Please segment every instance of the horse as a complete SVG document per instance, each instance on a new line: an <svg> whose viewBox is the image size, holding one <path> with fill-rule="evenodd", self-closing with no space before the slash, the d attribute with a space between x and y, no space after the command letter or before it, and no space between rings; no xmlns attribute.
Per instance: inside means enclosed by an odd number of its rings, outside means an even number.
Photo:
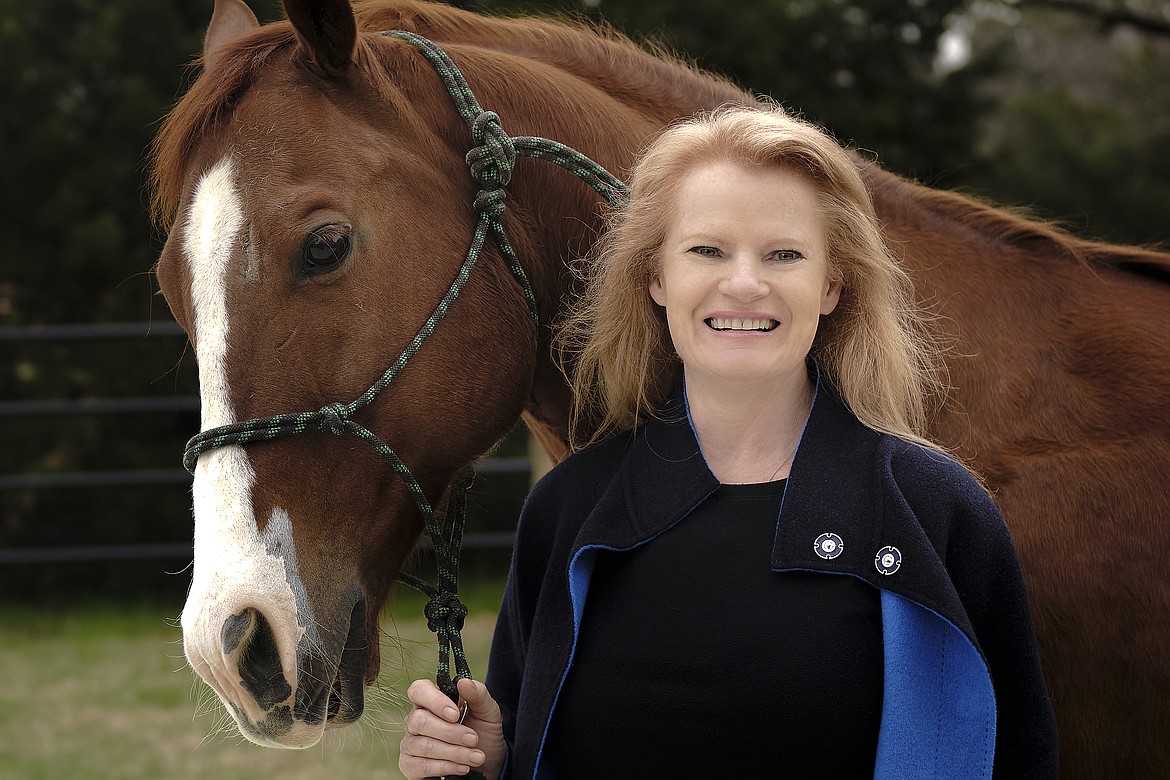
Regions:
<svg viewBox="0 0 1170 780"><path fill-rule="evenodd" d="M472 204L480 188L464 164L474 139L434 70L410 42L378 32L412 31L441 45L508 132L557 139L619 173L659 129L696 111L755 100L734 84L600 28L552 20L496 18L414 0L284 0L288 20L261 26L243 0L217 0L205 41L201 75L169 113L152 148L153 209L168 236L156 269L161 292L192 343L198 362L204 429L275 413L318 409L359 396L408 346L458 272L478 221ZM947 346L948 393L931 434L981 474L1007 520L1024 566L1045 668L1058 717L1065 777L1170 776L1170 747L1160 725L1170 721L1170 529L1170 254L1087 241L959 194L926 188L858 157L886 234ZM409 487L356 437L307 434L200 455L193 482L195 568L181 623L190 666L217 692L247 738L262 745L297 748L315 744L325 728L355 721L379 669L378 616L424 528ZM511 175L503 223L531 290L534 313L502 252L490 245L442 321L389 388L355 415L410 466L422 494L438 501L456 475L523 419L554 461L567 452L570 394L550 350L551 324L575 289L570 267L603 229L598 197L586 186L540 161L520 159Z"/></svg>

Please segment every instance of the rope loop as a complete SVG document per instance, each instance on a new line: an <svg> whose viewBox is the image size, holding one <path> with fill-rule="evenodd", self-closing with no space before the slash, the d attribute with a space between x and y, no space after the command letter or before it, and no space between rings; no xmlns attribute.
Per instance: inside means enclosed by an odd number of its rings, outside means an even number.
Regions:
<svg viewBox="0 0 1170 780"><path fill-rule="evenodd" d="M476 213L484 217L492 219L499 219L506 211L505 197L507 193L502 189L487 190L478 191L473 203L473 207Z"/></svg>
<svg viewBox="0 0 1170 780"><path fill-rule="evenodd" d="M445 591L434 594L424 607L424 614L427 620L429 630L437 634L444 630L458 633L462 629L469 610L459 599L455 593Z"/></svg>
<svg viewBox="0 0 1170 780"><path fill-rule="evenodd" d="M345 433L347 428L349 410L346 405L339 403L332 403L319 410L318 429L323 433L334 436L339 436Z"/></svg>

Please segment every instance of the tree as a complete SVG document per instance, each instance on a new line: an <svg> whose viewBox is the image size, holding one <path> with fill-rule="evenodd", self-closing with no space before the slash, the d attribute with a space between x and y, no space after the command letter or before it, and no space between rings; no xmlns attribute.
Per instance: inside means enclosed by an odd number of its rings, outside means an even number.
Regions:
<svg viewBox="0 0 1170 780"><path fill-rule="evenodd" d="M1119 26L1128 26L1146 34L1170 37L1170 6L1160 0L1123 0L1112 2L1084 0L1018 0L1019 7L1026 9L1055 9L1084 17L1098 24L1105 33Z"/></svg>
<svg viewBox="0 0 1170 780"><path fill-rule="evenodd" d="M144 319L150 314L153 288L147 276L160 246L148 219L143 179L145 151L162 115L183 90L191 74L180 67L199 52L211 5L210 0L121 0L112 3L99 0L0 0L0 105L0 149L4 149L4 165L0 167L0 212L12 220L0 278L0 324L133 318ZM269 0L270 12L280 6Z"/></svg>
<svg viewBox="0 0 1170 780"><path fill-rule="evenodd" d="M732 5L722 0L553 0L521 6L562 9L606 19L635 38L652 37L823 125L843 141L872 152L883 166L931 185L969 190L1001 203L1032 206L1038 215L1061 219L1076 232L1118 242L1145 243L1167 239L1167 149L1169 40L1160 33L1161 21L1170 21L1170 6L1162 0L825 0L755 0ZM965 54L947 57L948 44L956 43ZM515 8L505 0L495 0L488 8Z"/></svg>
<svg viewBox="0 0 1170 780"><path fill-rule="evenodd" d="M1170 71L1170 39L1135 26L1101 26L1095 17L1038 7L1029 0L1003 14L992 6L976 7L972 16L972 45L1005 51L1008 67L985 85L1001 107L983 119L976 163L966 184L1001 201L1033 206L1039 215L1061 219L1078 232L1116 242L1151 243L1170 241L1170 85L1164 75Z"/></svg>

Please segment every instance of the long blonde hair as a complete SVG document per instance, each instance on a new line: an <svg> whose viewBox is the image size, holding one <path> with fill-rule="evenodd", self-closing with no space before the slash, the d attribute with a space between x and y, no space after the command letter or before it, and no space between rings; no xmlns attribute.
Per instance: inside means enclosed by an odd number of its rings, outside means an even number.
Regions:
<svg viewBox="0 0 1170 780"><path fill-rule="evenodd" d="M822 130L777 108L725 107L667 128L644 152L628 175L630 194L627 205L610 210L606 231L577 268L582 294L560 323L554 343L574 392L571 445L577 449L608 435L637 427L653 414L679 380L682 366L671 342L663 313L650 299L649 284L660 272L660 254L679 186L686 173L698 165L722 161L791 171L808 179L816 187L824 220L831 277L843 285L836 311L822 319L810 353L821 367L821 376L831 384L854 414L871 428L934 447L926 436L928 400L941 388L939 352L927 335L922 313L914 304L911 282L882 239L870 194L851 155Z"/></svg>

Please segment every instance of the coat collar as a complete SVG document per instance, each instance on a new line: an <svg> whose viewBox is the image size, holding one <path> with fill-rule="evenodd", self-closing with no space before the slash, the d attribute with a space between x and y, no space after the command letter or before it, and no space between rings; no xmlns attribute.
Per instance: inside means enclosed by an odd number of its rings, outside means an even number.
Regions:
<svg viewBox="0 0 1170 780"><path fill-rule="evenodd" d="M874 466L881 435L863 425L825 382L819 382L811 414L792 466L779 519L772 559L773 568L823 568L826 560L816 554L815 542L823 533L835 534L845 541L843 548L833 560L832 570L862 572L873 557L873 538L881 524L882 501Z"/></svg>
<svg viewBox="0 0 1170 780"><path fill-rule="evenodd" d="M880 436L857 421L826 383L818 380L810 416L797 449L786 489L773 554L775 568L804 568L817 565L812 542L826 530L844 536L866 519L872 520L877 495L873 473L873 454ZM638 545L674 525L719 487L719 482L706 464L688 414L681 382L651 421L628 435L617 479L582 526L576 545L622 549ZM859 556L868 545L854 545ZM807 544L795 542L807 536Z"/></svg>
<svg viewBox="0 0 1170 780"><path fill-rule="evenodd" d="M800 569L856 576L881 589L886 688L876 776L904 776L908 757L913 768L928 771L943 750L949 763L957 751L985 770L991 766L996 731L994 693L974 630L941 556L963 554L948 549L947 536L960 519L945 502L923 501L923 496L956 494L955 470L922 468L943 456L871 430L858 421L827 383L820 383L791 470L777 522L771 565L778 571ZM563 633L545 633L546 645L531 644L528 663L541 666L535 679L563 679L573 654L597 549L625 550L641 545L683 519L720 485L703 458L680 389L664 404L655 421L595 449L575 478L589 484L596 504L573 503L567 510L586 513L569 553L568 578L551 580L566 589L564 601L543 598L544 609L556 614L559 604L572 603L572 641ZM549 698L529 703L528 712L546 729L559 688L543 687ZM905 563L888 572L880 570L881 551L889 547L905 553ZM843 541L838 554L818 555L817 540L823 534L835 534ZM978 571L978 564L965 559L962 569ZM949 714L923 720L921 712ZM556 625L567 629L570 623L561 615ZM995 576L994 569L985 570L981 580ZM968 641L954 642L960 632Z"/></svg>
<svg viewBox="0 0 1170 780"><path fill-rule="evenodd" d="M898 441L862 425L826 381L818 381L813 406L794 459L777 522L771 561L773 570L804 570L853 575L879 588L905 595L956 624L974 642L974 632L946 570L937 543L945 543L945 526L953 517L933 517L929 534L901 491L891 460ZM718 488L720 483L707 466L686 412L686 403L680 388L667 400L654 420L626 435L622 450L611 454L619 459L618 471L584 521L573 544L574 553L585 548L623 550L639 546L678 523ZM840 547L830 558L818 552L819 539L831 533ZM883 555L891 547L897 555L897 566L882 565ZM915 476L918 491L932 489Z"/></svg>

